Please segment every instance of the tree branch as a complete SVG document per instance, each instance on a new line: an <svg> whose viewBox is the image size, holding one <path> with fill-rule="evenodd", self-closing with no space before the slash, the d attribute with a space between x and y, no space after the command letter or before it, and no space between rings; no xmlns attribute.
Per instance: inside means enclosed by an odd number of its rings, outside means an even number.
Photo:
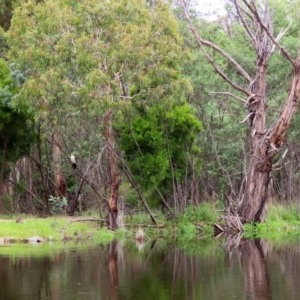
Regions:
<svg viewBox="0 0 300 300"><path fill-rule="evenodd" d="M250 29L241 13L242 8L241 7L237 2L236 0L232 0L234 5L235 5L236 10L239 18L240 19L244 29L250 40L253 46L255 46L255 38L251 32Z"/></svg>
<svg viewBox="0 0 300 300"><path fill-rule="evenodd" d="M232 97L246 104L248 102L242 98L235 95L229 92L212 92L209 94L218 94L227 95Z"/></svg>
<svg viewBox="0 0 300 300"><path fill-rule="evenodd" d="M205 40L200 36L199 32L191 20L188 11L187 5L185 0L180 0L184 13L185 17L194 36L198 45L204 54L206 59L213 67L218 74L228 83L235 89L249 96L251 93L231 80L220 67L216 64L211 56L207 52L204 45L209 47L215 50L220 53L223 57L227 59L240 75L244 77L249 84L251 82L251 78L248 74L230 55L220 48L213 43Z"/></svg>
<svg viewBox="0 0 300 300"><path fill-rule="evenodd" d="M277 36L276 39L277 42L279 42L282 37L285 36L286 33L290 27L292 23L292 21L291 21L287 28L285 30L281 30ZM271 53L273 53L275 51L276 47L275 43L272 48Z"/></svg>
<svg viewBox="0 0 300 300"><path fill-rule="evenodd" d="M284 47L279 44L278 42L270 32L266 26L261 19L258 13L255 5L252 1L250 5L246 0L242 0L248 8L253 14L259 24L269 37L273 43L277 46L280 51L281 54L290 62L294 69L295 67L295 63L294 61L289 54L284 48Z"/></svg>

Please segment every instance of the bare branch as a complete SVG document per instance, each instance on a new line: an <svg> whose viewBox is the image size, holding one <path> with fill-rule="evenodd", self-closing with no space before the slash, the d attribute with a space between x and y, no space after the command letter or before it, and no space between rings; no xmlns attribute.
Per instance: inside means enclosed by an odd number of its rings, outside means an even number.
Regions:
<svg viewBox="0 0 300 300"><path fill-rule="evenodd" d="M236 0L233 0L233 2L235 6L239 19L240 19L244 29L251 42L254 47L255 44L255 38L251 32L250 29L241 13L241 7L237 2Z"/></svg>
<svg viewBox="0 0 300 300"><path fill-rule="evenodd" d="M213 59L207 52L204 45L209 47L215 50L228 59L238 72L249 82L251 82L251 79L247 72L233 59L230 55L214 44L210 42L205 40L200 36L199 32L191 20L188 11L187 5L185 0L180 0L184 13L185 17L189 24L191 30L194 36L199 47L204 54L206 59L213 67L218 74L228 83L235 89L249 96L250 92L245 89L232 81L219 66L215 63Z"/></svg>
<svg viewBox="0 0 300 300"><path fill-rule="evenodd" d="M228 60L235 69L241 75L250 83L252 79L251 78L247 72L241 67L241 65L236 62L232 56L231 56L226 52L215 44L209 41L202 39L200 35L198 34L200 41L202 44L207 46L215 50Z"/></svg>
<svg viewBox="0 0 300 300"><path fill-rule="evenodd" d="M293 67L295 67L295 63L294 61L289 54L284 48L284 47L279 44L278 42L270 32L267 27L263 22L261 19L259 14L258 13L255 5L253 1L249 4L246 0L243 0L243 1L248 8L253 14L257 21L269 37L273 43L277 46L280 51L281 54L290 62Z"/></svg>
<svg viewBox="0 0 300 300"><path fill-rule="evenodd" d="M240 123L241 124L246 122L254 113L252 112L248 114L245 118L245 119L238 123Z"/></svg>
<svg viewBox="0 0 300 300"><path fill-rule="evenodd" d="M286 33L289 29L292 23L292 21L291 21L288 26L285 30L281 30L277 36L276 39L277 42L279 42L282 37L285 36ZM276 45L274 44L271 51L273 53L275 51L276 47Z"/></svg>
<svg viewBox="0 0 300 300"><path fill-rule="evenodd" d="M211 92L211 94L218 94L227 95L232 97L240 101L241 101L246 104L248 102L242 98L235 95L229 92Z"/></svg>

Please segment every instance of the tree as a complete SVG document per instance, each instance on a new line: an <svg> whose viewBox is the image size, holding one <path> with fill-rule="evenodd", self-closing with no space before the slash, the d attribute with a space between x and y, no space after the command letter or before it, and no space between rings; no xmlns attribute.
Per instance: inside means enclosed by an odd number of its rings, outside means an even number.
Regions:
<svg viewBox="0 0 300 300"><path fill-rule="evenodd" d="M248 110L245 120L249 125L249 158L237 202L238 206L237 211L242 222L262 221L265 216L269 185L272 167L272 160L279 151L285 140L287 131L299 104L300 88L300 53L296 54L296 59L293 59L290 53L279 42L290 28L282 29L275 37L274 25L269 4L256 1L231 1L235 17L239 22L251 44L256 56L255 69L250 73L227 52L210 40L205 40L191 18L185 0L180 0L186 18L200 50L204 53L205 58L222 78L226 82L235 90L243 94L245 98L244 102ZM278 48L281 55L290 65L293 73L289 92L279 114L272 124L267 124L267 73L270 60ZM208 48L222 56L232 68L242 79L242 85L236 82L217 64Z"/></svg>
<svg viewBox="0 0 300 300"><path fill-rule="evenodd" d="M6 187L10 169L9 162L15 162L23 156L28 154L32 145L35 140L35 135L33 118L32 114L28 113L28 109L25 107L13 107L11 104L12 97L17 93L17 87L11 75L11 72L6 63L0 58L0 146L1 144L0 153L0 194L1 208L2 206L3 195L9 190Z"/></svg>
<svg viewBox="0 0 300 300"><path fill-rule="evenodd" d="M118 208L117 204L120 181L120 171L117 165L118 155L114 136L113 123L118 120L115 114L116 108L124 107L133 100L142 102L157 101L165 97L173 90L185 90L187 85L180 75L180 67L179 63L182 50L181 40L175 18L171 13L170 6L163 1L158 1L150 7L140 0L122 1L111 1L109 6L102 1L89 0L82 3L69 0L48 0L37 4L36 1L28 1L15 10L8 36L8 41L10 48L9 57L28 77L16 101L29 103L41 125L44 140L55 131L59 133L69 142L73 139L71 133L77 135L78 143L83 144L82 137L94 143L93 136L98 137L93 146L99 152L94 155L100 156L105 153L103 173L110 194L104 196L104 203L109 214L109 227L114 229L118 226L117 222ZM87 128L89 124L91 132L82 133L82 127ZM91 164L95 161L95 157L90 157ZM99 182L96 191L102 188ZM78 152L84 150L78 146Z"/></svg>
<svg viewBox="0 0 300 300"><path fill-rule="evenodd" d="M177 211L182 211L188 203L197 203L196 194L193 185L194 174L198 171L200 163L195 157L199 154L200 148L196 146L196 139L203 126L195 115L190 105L186 103L180 103L176 97L175 92L173 102L160 100L161 102L147 107L136 104L126 110L126 114L124 114L124 120L115 126L119 134L120 148L124 153L124 158L135 178L135 181L145 190L154 194L155 199L160 199L164 205L173 207Z"/></svg>

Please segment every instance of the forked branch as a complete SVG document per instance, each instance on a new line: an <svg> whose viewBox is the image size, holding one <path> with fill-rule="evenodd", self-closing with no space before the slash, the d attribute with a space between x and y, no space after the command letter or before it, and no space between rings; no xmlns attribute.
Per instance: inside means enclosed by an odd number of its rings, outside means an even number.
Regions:
<svg viewBox="0 0 300 300"><path fill-rule="evenodd" d="M283 46L279 44L279 37L278 35L277 40L271 33L268 29L267 27L262 20L259 14L253 1L250 2L252 3L248 3L248 1L244 0L242 0L244 3L254 16L255 18L262 28L266 33L274 44L279 49L281 54L290 62L293 67L295 67L295 63L291 56L290 55L284 48Z"/></svg>

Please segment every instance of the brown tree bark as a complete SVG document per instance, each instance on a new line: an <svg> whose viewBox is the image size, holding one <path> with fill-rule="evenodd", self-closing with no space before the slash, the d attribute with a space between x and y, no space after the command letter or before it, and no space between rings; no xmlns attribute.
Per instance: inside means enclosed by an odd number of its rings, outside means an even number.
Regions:
<svg viewBox="0 0 300 300"><path fill-rule="evenodd" d="M55 194L58 197L66 197L67 193L67 187L65 178L62 170L61 159L62 155L61 144L61 139L58 133L54 132L52 135L52 155L53 163L54 181L56 189Z"/></svg>
<svg viewBox="0 0 300 300"><path fill-rule="evenodd" d="M246 178L245 179L245 185L242 192L241 203L238 210L240 216L244 222L263 221L265 214L265 207L268 197L268 187L271 177L272 163L272 159L281 147L284 141L293 116L295 113L299 105L300 95L300 50L298 56L294 64L294 70L292 82L288 96L279 116L270 128L267 131L261 124L260 118L265 115L265 106L256 110L254 108L254 116L257 119L251 127L252 144L253 153L251 157Z"/></svg>
<svg viewBox="0 0 300 300"><path fill-rule="evenodd" d="M118 198L120 181L117 163L118 160L116 154L115 138L113 129L112 125L113 119L113 114L111 110L108 110L104 117L105 135L108 145L108 154L110 174L110 187L108 203L108 227L113 230L118 229L118 224L117 220L118 216Z"/></svg>

